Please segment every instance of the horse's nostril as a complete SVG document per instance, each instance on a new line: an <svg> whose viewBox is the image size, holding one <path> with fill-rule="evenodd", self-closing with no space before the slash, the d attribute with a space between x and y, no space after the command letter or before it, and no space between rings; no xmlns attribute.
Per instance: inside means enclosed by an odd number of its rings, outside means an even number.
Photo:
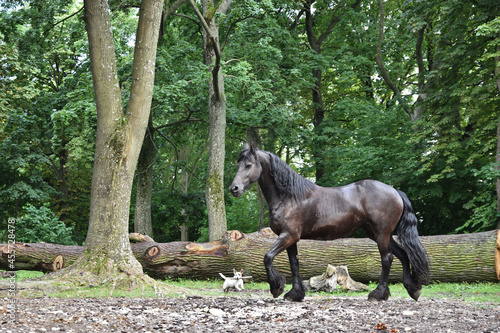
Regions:
<svg viewBox="0 0 500 333"><path fill-rule="evenodd" d="M238 190L239 189L237 185L234 185L231 189L232 192L234 192Z"/></svg>

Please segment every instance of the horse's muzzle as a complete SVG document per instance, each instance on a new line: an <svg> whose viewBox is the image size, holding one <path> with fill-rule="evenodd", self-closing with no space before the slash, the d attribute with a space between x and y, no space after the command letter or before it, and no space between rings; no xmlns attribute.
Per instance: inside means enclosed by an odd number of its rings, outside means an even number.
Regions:
<svg viewBox="0 0 500 333"><path fill-rule="evenodd" d="M235 184L232 184L229 189L230 193L235 197L240 197L242 195L243 191L243 187L239 186Z"/></svg>

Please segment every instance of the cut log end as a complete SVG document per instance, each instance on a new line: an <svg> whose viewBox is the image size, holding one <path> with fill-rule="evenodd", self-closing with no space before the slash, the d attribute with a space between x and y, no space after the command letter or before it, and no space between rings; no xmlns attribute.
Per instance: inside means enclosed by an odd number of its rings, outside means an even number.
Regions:
<svg viewBox="0 0 500 333"><path fill-rule="evenodd" d="M223 238L233 241L237 241L241 239L245 238L245 235L241 232L237 230L231 230L226 232Z"/></svg>
<svg viewBox="0 0 500 333"><path fill-rule="evenodd" d="M145 252L144 257L147 259L152 260L156 258L160 255L161 251L159 247L156 245L149 247Z"/></svg>
<svg viewBox="0 0 500 333"><path fill-rule="evenodd" d="M64 261L65 261L63 256L58 254L52 263L52 268L54 272L57 271L62 270L60 269L64 268Z"/></svg>
<svg viewBox="0 0 500 333"><path fill-rule="evenodd" d="M10 244L6 244L0 248L0 251L1 253L6 255L11 253L14 248L14 246Z"/></svg>

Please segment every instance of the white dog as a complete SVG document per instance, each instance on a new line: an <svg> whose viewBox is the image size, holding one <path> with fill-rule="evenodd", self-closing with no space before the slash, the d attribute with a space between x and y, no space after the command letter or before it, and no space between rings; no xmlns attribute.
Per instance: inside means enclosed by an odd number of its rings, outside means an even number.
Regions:
<svg viewBox="0 0 500 333"><path fill-rule="evenodd" d="M237 272L234 268L233 270L234 275L232 278L226 277L221 273L219 273L221 277L225 280L223 286L223 291L228 293L229 289L237 289L235 290L240 291L244 290L244 285L243 279L246 278L251 278L249 277L243 277L243 270Z"/></svg>

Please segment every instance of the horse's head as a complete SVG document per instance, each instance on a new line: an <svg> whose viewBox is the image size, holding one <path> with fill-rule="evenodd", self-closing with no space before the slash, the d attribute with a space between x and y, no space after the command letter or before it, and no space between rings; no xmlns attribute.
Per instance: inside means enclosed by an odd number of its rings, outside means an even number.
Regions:
<svg viewBox="0 0 500 333"><path fill-rule="evenodd" d="M232 195L236 197L240 197L244 191L251 187L249 186L259 179L262 171L262 167L257 157L257 150L252 146L245 144L245 149L241 152L237 161L238 165L238 170L232 183L229 189Z"/></svg>

